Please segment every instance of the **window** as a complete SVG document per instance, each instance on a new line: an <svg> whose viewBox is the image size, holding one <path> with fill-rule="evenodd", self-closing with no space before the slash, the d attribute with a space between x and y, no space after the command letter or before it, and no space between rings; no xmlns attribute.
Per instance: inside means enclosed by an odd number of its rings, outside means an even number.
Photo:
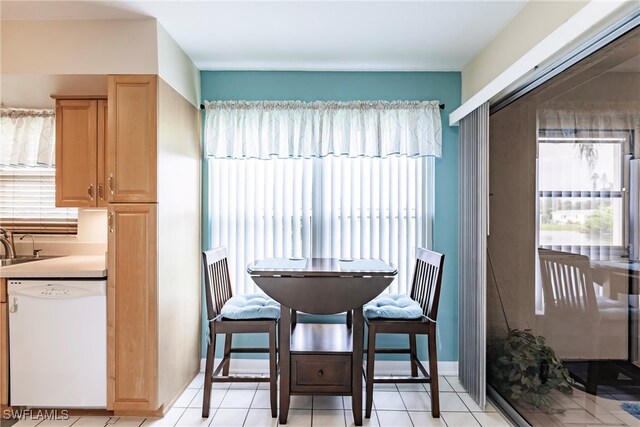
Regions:
<svg viewBox="0 0 640 427"><path fill-rule="evenodd" d="M627 193L629 178L629 160L631 156L631 142L629 133L600 131L596 136L589 136L589 132L577 132L575 136L561 136L551 131L541 131L538 139L539 241L540 246L559 249L568 247L581 248L590 252L609 251L613 249L626 250L628 242L627 231L629 216Z"/></svg>
<svg viewBox="0 0 640 427"><path fill-rule="evenodd" d="M230 254L229 262L233 281L238 292L253 292L258 290L246 272L246 265L256 259L270 257L294 257L379 258L398 266L398 277L389 288L390 292L409 292L415 247L431 247L431 227L433 216L433 157L390 156L385 158L354 158L327 156L308 159L212 159L208 160L211 233L211 247L226 246Z"/></svg>
<svg viewBox="0 0 640 427"><path fill-rule="evenodd" d="M629 190L637 186L630 184L630 162L633 158L633 131L612 131L604 129L599 131L577 130L540 130L538 137L538 247L586 255L592 260L605 260L627 256L630 241L629 232L631 213L629 202ZM543 292L539 269L536 269L536 313L544 315Z"/></svg>
<svg viewBox="0 0 640 427"><path fill-rule="evenodd" d="M255 292L257 288L246 272L247 264L257 259L276 257L377 258L396 265L399 274L388 290L392 292L408 293L416 247L431 247L431 227L433 216L434 157L440 157L443 150L439 101L354 101L350 102L250 101L206 101L204 142L208 165L210 203L211 247L224 246L228 249L232 281L238 292Z"/></svg>
<svg viewBox="0 0 640 427"><path fill-rule="evenodd" d="M15 232L24 233L75 234L77 230L77 209L60 209L55 207L55 170L54 165L55 143L55 114L53 110L40 110L4 108L0 109L0 227Z"/></svg>
<svg viewBox="0 0 640 427"><path fill-rule="evenodd" d="M12 231L22 233L71 234L77 233L77 208L55 208L55 168L47 166L26 167L16 166L0 166L0 227Z"/></svg>

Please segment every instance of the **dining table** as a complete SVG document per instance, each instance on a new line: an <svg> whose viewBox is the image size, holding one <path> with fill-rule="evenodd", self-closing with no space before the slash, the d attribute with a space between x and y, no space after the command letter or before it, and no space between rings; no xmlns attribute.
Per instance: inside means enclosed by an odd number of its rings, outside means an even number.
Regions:
<svg viewBox="0 0 640 427"><path fill-rule="evenodd" d="M287 424L291 395L312 395L351 396L354 425L362 426L362 375L364 327L363 306L380 294L391 284L397 274L397 270L394 266L379 259L299 258L268 258L254 261L248 265L247 272L259 288L280 304L281 312L279 326L280 408L279 419L280 424ZM296 323L296 312L320 315L330 315L346 312L352 312L352 323Z"/></svg>

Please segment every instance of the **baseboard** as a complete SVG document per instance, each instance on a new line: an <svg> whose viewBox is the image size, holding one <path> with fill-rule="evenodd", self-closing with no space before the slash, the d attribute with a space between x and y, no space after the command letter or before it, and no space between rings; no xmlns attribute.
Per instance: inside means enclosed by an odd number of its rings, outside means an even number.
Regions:
<svg viewBox="0 0 640 427"><path fill-rule="evenodd" d="M268 360L264 359L232 359L231 364L231 371L241 374L258 373L268 373ZM377 375L406 375L410 368L408 361L376 361L375 367ZM439 375L458 376L458 361L440 361L438 364ZM201 372L204 372L205 364L205 359L201 359ZM216 366L222 359L216 359L215 364ZM424 362L425 367L428 369L428 363Z"/></svg>

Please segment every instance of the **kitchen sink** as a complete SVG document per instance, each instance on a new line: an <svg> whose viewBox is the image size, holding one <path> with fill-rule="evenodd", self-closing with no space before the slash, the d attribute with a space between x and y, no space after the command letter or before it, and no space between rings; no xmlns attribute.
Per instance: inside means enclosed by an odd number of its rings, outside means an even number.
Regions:
<svg viewBox="0 0 640 427"><path fill-rule="evenodd" d="M59 257L57 256L41 256L37 257L31 256L21 256L11 259L0 259L0 266L8 266L30 262L48 259Z"/></svg>

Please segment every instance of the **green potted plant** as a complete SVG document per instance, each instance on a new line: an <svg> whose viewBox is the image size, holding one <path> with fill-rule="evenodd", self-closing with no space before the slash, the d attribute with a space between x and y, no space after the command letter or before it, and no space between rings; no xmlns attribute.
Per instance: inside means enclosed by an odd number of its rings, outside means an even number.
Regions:
<svg viewBox="0 0 640 427"><path fill-rule="evenodd" d="M570 396L573 392L572 386L574 382L569 373L551 347L546 345L544 337L538 335L534 335L531 329L519 330L510 328L493 268L490 251L488 257L507 329L506 336L496 338L488 347L488 374L492 385L505 397L515 402L529 404L549 414L565 412L563 410L554 408L553 401L549 395L552 390L557 390Z"/></svg>
<svg viewBox="0 0 640 427"><path fill-rule="evenodd" d="M488 371L493 384L504 396L514 401L531 405L547 413L558 413L563 411L554 409L552 400L548 394L553 390L557 390L565 394L571 395L573 382L568 371L551 348L545 344L545 339L541 336L534 335L530 329L521 330L515 329L510 329L505 337L497 338L489 348L488 361Z"/></svg>

